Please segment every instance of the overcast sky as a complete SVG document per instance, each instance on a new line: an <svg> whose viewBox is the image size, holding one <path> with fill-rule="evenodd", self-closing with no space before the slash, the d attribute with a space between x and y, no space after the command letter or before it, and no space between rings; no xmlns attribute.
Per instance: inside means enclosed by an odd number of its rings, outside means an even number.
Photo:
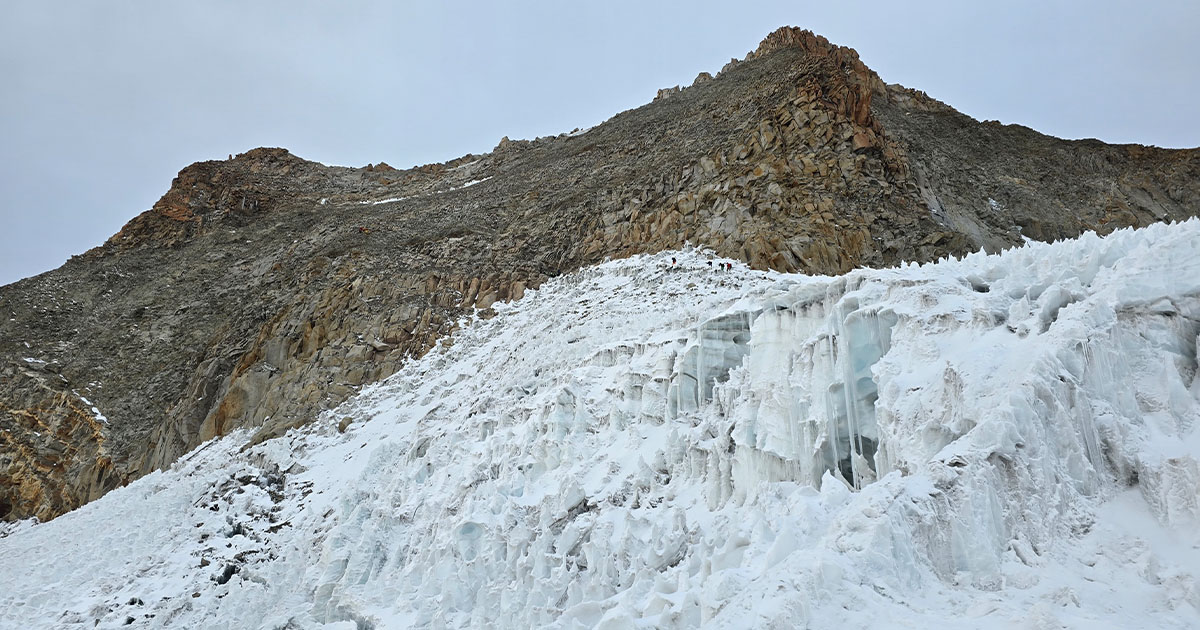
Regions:
<svg viewBox="0 0 1200 630"><path fill-rule="evenodd" d="M857 52L885 81L918 88L976 118L1023 124L1054 136L1179 147L1200 147L1200 1L924 2L736 2L617 0L602 2L398 2L214 1L182 3L154 0L4 2L0 17L0 285L47 270L101 242L163 195L177 171L193 161L223 158L259 146L282 146L307 159L353 167L383 161L401 168L490 150L502 136L529 138L589 126L649 101L658 88L689 83L701 71L715 72L732 57L741 57L779 25L801 25Z"/></svg>

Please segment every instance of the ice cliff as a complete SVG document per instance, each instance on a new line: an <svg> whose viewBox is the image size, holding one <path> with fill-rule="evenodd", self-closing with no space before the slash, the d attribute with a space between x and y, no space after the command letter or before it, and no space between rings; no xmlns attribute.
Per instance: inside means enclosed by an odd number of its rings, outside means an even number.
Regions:
<svg viewBox="0 0 1200 630"><path fill-rule="evenodd" d="M554 628L1031 627L1193 628L1200 626L1200 445L1196 343L1200 325L1200 222L1195 220L917 266L817 277L714 268L703 251L668 252L611 262L548 282L488 320L467 322L451 341L304 429L248 448L243 431L202 446L173 465L49 523L9 526L0 544L0 627L269 628L545 627Z"/></svg>

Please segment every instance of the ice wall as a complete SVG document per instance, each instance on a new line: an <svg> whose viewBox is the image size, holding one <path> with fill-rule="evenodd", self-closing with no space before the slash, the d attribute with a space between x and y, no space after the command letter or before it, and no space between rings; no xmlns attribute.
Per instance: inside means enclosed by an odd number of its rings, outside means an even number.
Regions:
<svg viewBox="0 0 1200 630"><path fill-rule="evenodd" d="M447 545L427 547L411 566L446 565L451 583L522 585L490 596L471 588L456 601L462 623L482 623L481 611L510 623L623 627L637 619L668 627L722 622L737 626L746 608L705 603L749 601L782 575L825 593L842 580L865 580L893 593L950 583L990 592L1012 580L1013 566L1042 567L1055 545L1085 534L1093 524L1090 506L1134 483L1161 522L1179 524L1196 517L1195 454L1189 448L1196 411L1197 262L1185 255L1196 243L1194 225L1173 237L1164 229L1151 247L1130 234L949 262L939 266L858 273L836 279L770 277L750 291L739 277L738 301L722 310L658 322L663 330L630 336L548 371L556 377L536 380L519 400L490 403L504 409L497 430L509 433L483 450L470 493L444 488L463 517L450 536L427 530L415 538ZM797 587L779 601L780 619L821 604ZM423 569L406 591L445 602L448 586L429 587ZM632 291L646 315L673 308ZM1181 600L1200 605L1194 581L1187 578ZM1156 456L1156 440L1172 443L1180 457ZM454 459L462 447L449 440L442 461ZM626 307L608 299L591 313ZM453 427L453 416L440 416L430 426ZM816 572L798 559L806 557L824 568ZM821 564L833 552L837 571ZM674 297L705 291L701 284Z"/></svg>
<svg viewBox="0 0 1200 630"><path fill-rule="evenodd" d="M823 287L806 286L774 298L755 320L746 367L721 398L720 412L735 416L733 437L739 448L737 468L750 477L740 485L747 488L755 477L761 476L818 486L826 471L857 489L875 479L878 472L876 458L880 438L874 403L879 396L871 369L890 348L891 330L897 320L890 308L876 304L860 306L859 300L865 295L858 287L848 288L845 281L835 281Z"/></svg>
<svg viewBox="0 0 1200 630"><path fill-rule="evenodd" d="M667 418L676 418L683 414L696 412L712 400L714 386L728 380L730 370L741 365L744 357L750 352L751 324L755 314L747 310L723 315L700 323L691 333L683 353L674 367L668 398Z"/></svg>

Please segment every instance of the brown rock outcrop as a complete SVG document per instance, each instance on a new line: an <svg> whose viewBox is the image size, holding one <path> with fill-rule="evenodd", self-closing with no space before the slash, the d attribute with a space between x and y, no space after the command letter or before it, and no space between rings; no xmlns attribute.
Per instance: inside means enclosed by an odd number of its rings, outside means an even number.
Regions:
<svg viewBox="0 0 1200 630"><path fill-rule="evenodd" d="M0 505L0 518L32 516L45 521L79 506L122 484L127 479L114 466L106 452L103 419L94 412L86 399L66 386L51 366L44 366L38 361L23 361L24 365L10 363L0 371L0 384L9 395L0 407L4 430L0 430Z"/></svg>

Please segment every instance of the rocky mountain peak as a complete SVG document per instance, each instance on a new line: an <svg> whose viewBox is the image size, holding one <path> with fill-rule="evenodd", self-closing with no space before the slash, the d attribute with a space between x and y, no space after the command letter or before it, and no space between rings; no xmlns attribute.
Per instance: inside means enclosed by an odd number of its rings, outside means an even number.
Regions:
<svg viewBox="0 0 1200 630"><path fill-rule="evenodd" d="M273 200L262 192L280 179L291 178L303 180L306 173L310 174L325 168L320 164L304 160L281 148L256 148L226 160L212 160L193 163L180 171L165 194L148 210L134 218L106 242L104 247L119 250L142 246L175 247L182 242L216 223L232 222L240 224L269 208Z"/></svg>
<svg viewBox="0 0 1200 630"><path fill-rule="evenodd" d="M784 26L778 29L762 40L756 49L747 55L746 60L759 59L783 49L793 49L803 52L807 57L827 60L841 72L833 75L840 79L845 83L830 93L830 105L859 125L868 125L871 117L870 107L872 92L885 96L885 85L878 75L863 63L854 49L833 44L823 37L805 29Z"/></svg>
<svg viewBox="0 0 1200 630"><path fill-rule="evenodd" d="M831 58L841 67L864 77L877 77L859 58L858 53L853 48L841 46L831 43L824 37L802 28L789 26L784 26L767 35L754 50L747 55L745 61L764 57L781 49L792 48L799 50L810 56Z"/></svg>

